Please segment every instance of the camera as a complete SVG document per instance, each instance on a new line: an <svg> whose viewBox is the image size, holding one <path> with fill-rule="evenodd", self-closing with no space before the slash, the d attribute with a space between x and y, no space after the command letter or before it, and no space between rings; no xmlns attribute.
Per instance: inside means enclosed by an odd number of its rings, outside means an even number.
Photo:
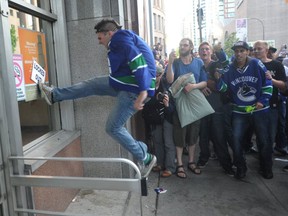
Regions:
<svg viewBox="0 0 288 216"><path fill-rule="evenodd" d="M158 93L157 98L159 101L163 101L164 98L166 94L167 95L169 96L168 91L163 92L165 93L160 92Z"/></svg>
<svg viewBox="0 0 288 216"><path fill-rule="evenodd" d="M157 97L159 101L163 101L163 100L165 96L165 94L160 92L159 92L157 96Z"/></svg>

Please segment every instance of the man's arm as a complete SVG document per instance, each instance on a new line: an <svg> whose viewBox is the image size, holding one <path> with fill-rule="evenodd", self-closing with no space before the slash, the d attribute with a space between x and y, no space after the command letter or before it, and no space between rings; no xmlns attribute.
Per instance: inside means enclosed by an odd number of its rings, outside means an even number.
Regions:
<svg viewBox="0 0 288 216"><path fill-rule="evenodd" d="M269 106L269 101L272 95L273 90L272 81L266 77L267 70L265 66L263 64L263 67L261 66L262 64L258 65L258 66L260 73L258 73L262 76L261 79L263 80L262 83L261 91L262 93L257 103L256 104L256 109L257 109L261 108L265 106Z"/></svg>
<svg viewBox="0 0 288 216"><path fill-rule="evenodd" d="M169 59L167 69L166 76L167 82L171 84L174 80L174 74L173 70L172 66L173 68L173 63L176 58L176 53L177 52L173 51L169 54Z"/></svg>
<svg viewBox="0 0 288 216"><path fill-rule="evenodd" d="M201 81L203 82L195 83L188 83L184 88L184 90L186 93L192 91L194 89L202 89L206 87L207 86L207 82L205 81Z"/></svg>

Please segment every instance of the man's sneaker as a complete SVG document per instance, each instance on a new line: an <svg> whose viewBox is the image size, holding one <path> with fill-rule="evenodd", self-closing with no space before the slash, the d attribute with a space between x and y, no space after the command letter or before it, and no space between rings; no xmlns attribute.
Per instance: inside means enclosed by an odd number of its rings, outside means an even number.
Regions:
<svg viewBox="0 0 288 216"><path fill-rule="evenodd" d="M274 155L279 156L286 156L287 154L286 150L275 147L274 150Z"/></svg>
<svg viewBox="0 0 288 216"><path fill-rule="evenodd" d="M250 150L251 153L258 153L259 152L257 146L256 147L255 145L251 147Z"/></svg>
<svg viewBox="0 0 288 216"><path fill-rule="evenodd" d="M215 153L211 153L211 156L208 158L211 160L217 160L218 159L216 154Z"/></svg>
<svg viewBox="0 0 288 216"><path fill-rule="evenodd" d="M234 176L236 179L242 179L246 177L247 168L246 167L240 168L238 167Z"/></svg>
<svg viewBox="0 0 288 216"><path fill-rule="evenodd" d="M138 163L139 168L141 173L141 176L145 178L146 176L147 178L150 173L152 169L155 165L157 161L157 160L156 156L149 153L147 153L147 156L145 160L141 162Z"/></svg>
<svg viewBox="0 0 288 216"><path fill-rule="evenodd" d="M272 179L273 177L273 172L269 170L270 171L264 171L262 175L263 178L268 179Z"/></svg>
<svg viewBox="0 0 288 216"><path fill-rule="evenodd" d="M197 166L201 169L205 168L205 167L208 163L209 162L199 161L197 162Z"/></svg>
<svg viewBox="0 0 288 216"><path fill-rule="evenodd" d="M41 96L42 94L44 98L48 105L52 105L53 104L52 93L53 87L50 87L42 83L39 83L39 87L41 92Z"/></svg>
<svg viewBox="0 0 288 216"><path fill-rule="evenodd" d="M288 165L284 166L282 170L285 172L288 172Z"/></svg>
<svg viewBox="0 0 288 216"><path fill-rule="evenodd" d="M231 177L235 176L235 172L232 168L230 169L225 170L225 174Z"/></svg>

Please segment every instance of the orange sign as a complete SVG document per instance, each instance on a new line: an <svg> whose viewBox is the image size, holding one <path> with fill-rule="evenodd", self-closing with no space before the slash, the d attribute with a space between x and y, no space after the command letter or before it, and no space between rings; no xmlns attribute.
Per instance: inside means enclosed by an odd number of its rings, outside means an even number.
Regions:
<svg viewBox="0 0 288 216"><path fill-rule="evenodd" d="M28 29L22 28L18 28L19 38L20 47L21 53L23 57L24 75L25 77L25 85L33 84L36 85L34 81L31 78L33 63L34 60L43 67L47 73L48 71L46 49L45 33L34 31ZM46 75L46 77L45 81L48 81L48 75Z"/></svg>

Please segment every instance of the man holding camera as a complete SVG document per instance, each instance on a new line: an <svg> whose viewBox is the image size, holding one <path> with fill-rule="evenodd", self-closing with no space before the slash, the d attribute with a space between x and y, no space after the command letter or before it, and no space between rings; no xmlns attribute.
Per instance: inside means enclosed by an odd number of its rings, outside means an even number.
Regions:
<svg viewBox="0 0 288 216"><path fill-rule="evenodd" d="M152 168L153 172L161 172L161 177L170 177L175 171L175 147L173 137L173 113L175 108L174 101L169 96L168 90L169 86L166 79L166 74L164 74L164 70L161 64L155 67L157 68L156 81L156 91L154 96L145 105L142 112L142 115L144 119L146 128L150 133L148 134L152 139L153 149L157 158L157 165Z"/></svg>

